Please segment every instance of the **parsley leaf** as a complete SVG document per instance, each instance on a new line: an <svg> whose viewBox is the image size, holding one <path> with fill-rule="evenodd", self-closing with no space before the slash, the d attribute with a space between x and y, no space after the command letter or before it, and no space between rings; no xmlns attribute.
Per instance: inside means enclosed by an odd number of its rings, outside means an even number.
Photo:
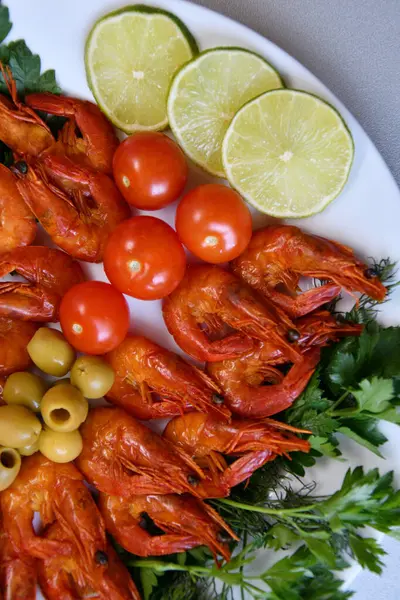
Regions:
<svg viewBox="0 0 400 600"><path fill-rule="evenodd" d="M358 418L346 419L341 419L341 425L338 429L338 433L345 435L361 445L365 447L380 457L382 456L378 449L379 446L384 444L388 440L378 429L376 420L363 417Z"/></svg>
<svg viewBox="0 0 400 600"><path fill-rule="evenodd" d="M314 450L331 457L340 455L335 434L342 433L381 457L378 447L387 441L377 426L380 419L400 424L400 415L396 408L400 402L400 327L381 328L375 324L365 328L360 337L349 337L324 350L319 368L310 381L305 391L284 414L284 420L292 425L311 430L314 436L310 441Z"/></svg>
<svg viewBox="0 0 400 600"><path fill-rule="evenodd" d="M43 92L60 93L61 91L56 82L54 70L48 70L41 74L41 62L40 58L37 54L33 54L26 44L24 40L18 40L1 47L1 60L10 67L13 76L16 82L17 89L19 96L23 98L26 94L34 92ZM0 93L9 93L2 74L0 72Z"/></svg>
<svg viewBox="0 0 400 600"><path fill-rule="evenodd" d="M355 534L351 534L349 537L349 545L354 557L363 568L367 568L371 571L380 574L384 565L380 558L387 553L381 548L376 540L372 538L365 538Z"/></svg>
<svg viewBox="0 0 400 600"><path fill-rule="evenodd" d="M333 458L338 458L341 453L337 446L339 444L337 440L334 436L326 437L311 435L309 439L310 444L313 449L317 451L322 455Z"/></svg>
<svg viewBox="0 0 400 600"><path fill-rule="evenodd" d="M400 375L400 327L390 327L382 329L365 329L360 337L346 338L325 353L325 381L333 394L337 394L341 389L356 386L360 379L376 376L390 378Z"/></svg>
<svg viewBox="0 0 400 600"><path fill-rule="evenodd" d="M12 24L9 18L9 9L0 3L0 59L4 65L8 65L16 82L17 90L20 98L23 98L26 94L34 92L43 92L60 93L61 91L56 82L55 71L51 69L41 73L41 61L39 56L33 53L27 46L24 40L13 41L6 44L2 43L12 28ZM2 74L0 72L0 93L8 94L8 89Z"/></svg>
<svg viewBox="0 0 400 600"><path fill-rule="evenodd" d="M340 389L349 387L356 381L357 373L357 360L356 356L358 339L354 338L347 338L337 344L334 348L331 359L326 367L324 371L324 378L330 392L334 394L340 393Z"/></svg>
<svg viewBox="0 0 400 600"><path fill-rule="evenodd" d="M365 379L359 383L359 389L352 392L358 403L359 411L363 412L380 413L390 408L391 407L390 402L393 396L393 384L392 379L373 377L371 380Z"/></svg>
<svg viewBox="0 0 400 600"><path fill-rule="evenodd" d="M337 422L327 414L327 410L332 407L333 402L323 397L323 392L320 387L320 380L319 371L316 371L310 381L304 393L297 399L292 408L285 412L285 419L287 423L297 425L301 422L301 427L312 431L314 435L318 436L333 432L337 427Z"/></svg>
<svg viewBox="0 0 400 600"><path fill-rule="evenodd" d="M265 596L265 600L303 600L307 599L320 600L346 600L352 596L352 592L344 592L340 590L342 583L329 569L317 563L315 558L306 548L302 547L292 555L284 558L273 565L263 576L263 581L268 584L272 591Z"/></svg>
<svg viewBox="0 0 400 600"><path fill-rule="evenodd" d="M151 596L153 589L157 587L158 583L158 579L156 574L153 570L149 569L142 569L140 572L140 580L143 592L144 600L148 600Z"/></svg>
<svg viewBox="0 0 400 600"><path fill-rule="evenodd" d="M12 27L12 24L9 18L9 9L5 6L0 4L0 44L6 38Z"/></svg>

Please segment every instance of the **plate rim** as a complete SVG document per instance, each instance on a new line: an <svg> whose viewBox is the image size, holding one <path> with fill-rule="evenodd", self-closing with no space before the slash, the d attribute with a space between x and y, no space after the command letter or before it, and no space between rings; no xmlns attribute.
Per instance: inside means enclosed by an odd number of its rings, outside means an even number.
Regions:
<svg viewBox="0 0 400 600"><path fill-rule="evenodd" d="M272 66L279 71L279 67L275 67L274 59L270 57L270 52L281 56L285 60L289 62L289 68L295 67L300 74L306 74L307 84L317 87L317 95L322 90L328 100L344 114L345 121L350 123L350 130L355 124L365 141L369 145L374 156L374 161L380 162L379 168L386 181L392 185L393 191L393 197L400 201L400 188L392 172L370 136L354 115L328 86L323 80L318 77L295 57L270 39L240 21L207 7L193 3L188 0L140 0L131 4L143 4L167 9L172 12L177 11L179 18L185 22L185 17L181 14L191 11L202 15L202 19L207 19L209 23L215 18L225 21L234 30L239 31L241 36L249 40L255 40L256 44L263 46L266 60L272 61ZM93 4L97 13L105 14L114 10L113 6L118 4L121 9L128 4L127 0L118 2L103 0L85 0L89 5ZM359 565L352 567L348 577L344 581L344 589L348 589L358 574L363 570ZM4 0L4 5L9 7L12 19L13 4L19 0ZM281 75L285 83L290 73L285 72ZM196 39L196 29L192 26L194 36ZM378 539L384 538L383 533ZM92 92L88 89L90 96L92 96ZM83 46L82 48L82 62L83 60ZM57 74L57 65L54 66ZM37 51L33 46L32 51ZM13 35L11 30L11 40Z"/></svg>

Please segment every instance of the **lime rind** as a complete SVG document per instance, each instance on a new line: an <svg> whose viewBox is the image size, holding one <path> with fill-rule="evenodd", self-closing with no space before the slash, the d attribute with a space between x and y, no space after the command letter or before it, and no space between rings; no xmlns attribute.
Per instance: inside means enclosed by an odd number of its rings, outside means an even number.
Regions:
<svg viewBox="0 0 400 600"><path fill-rule="evenodd" d="M225 136L222 147L223 164L229 183L252 205L262 212L277 218L305 218L321 212L341 193L348 179L354 157L354 143L350 130L342 117L335 107L313 94L301 90L281 89L264 93L245 104L237 113L230 124ZM292 130L288 126L283 136L293 136L295 141L307 149L303 156L294 154L297 163L286 169L282 166L281 162L290 162L293 154L282 142L282 137L274 129L274 122L284 126L285 120L290 122L291 115L294 119ZM281 93L292 99L292 106L287 106L281 114L276 114L268 120L268 114L262 111L261 104L265 99L270 100ZM311 99L313 103L308 106L311 126L300 122L295 112L293 102L295 98ZM337 178L330 190L322 184L324 179L328 181ZM317 125L318 110L324 110L324 119ZM328 126L328 120L336 121L336 127ZM240 123L245 115L249 118L246 124ZM237 133L238 124L246 133ZM328 192L317 196L318 189ZM258 108L259 118L252 108ZM336 145L336 152L330 150ZM236 142L236 151L232 148Z"/></svg>
<svg viewBox="0 0 400 600"><path fill-rule="evenodd" d="M133 5L129 5L113 11L102 17L102 19L122 13L133 12L139 12L139 13L152 15L157 14L163 15L175 22L176 26L180 29L191 49L193 56L199 54L199 48L196 40L184 22L174 14L164 9L142 4L137 4ZM100 18L97 22L101 20Z"/></svg>
<svg viewBox="0 0 400 600"><path fill-rule="evenodd" d="M225 177L221 153L222 141L229 123L238 109L252 98L269 89L284 87L283 82L278 72L262 56L244 48L227 46L214 48L202 52L178 70L172 80L168 97L167 109L170 126L177 140L191 160L207 172L218 177ZM246 69L234 69L229 65L234 55L236 64L240 61L245 63ZM185 93L192 107L188 110ZM209 73L213 69L215 79L209 77ZM185 85L182 92L181 83L186 77ZM194 81L190 81L191 73L194 73ZM211 64L220 57L220 63ZM210 88L206 90L207 82ZM196 71L204 70L200 73Z"/></svg>
<svg viewBox="0 0 400 600"><path fill-rule="evenodd" d="M162 130L168 126L166 107L169 86L175 71L192 58L199 50L194 37L178 17L164 10L143 5L133 5L109 13L98 20L91 29L85 45L85 64L88 83L97 103L114 125L127 133L143 130ZM132 69L132 55L139 66ZM153 53L148 51L149 46L153 48Z"/></svg>

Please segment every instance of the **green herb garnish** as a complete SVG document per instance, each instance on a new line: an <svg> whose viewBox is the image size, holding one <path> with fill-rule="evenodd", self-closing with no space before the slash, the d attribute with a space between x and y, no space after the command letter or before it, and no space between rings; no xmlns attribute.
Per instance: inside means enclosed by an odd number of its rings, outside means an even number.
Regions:
<svg viewBox="0 0 400 600"><path fill-rule="evenodd" d="M41 61L39 56L33 53L27 46L24 40L18 40L7 44L1 43L0 48L0 59L3 65L8 65L16 82L18 93L22 99L26 94L34 92L43 92L60 93L61 91L56 82L55 73L53 69L41 73ZM7 7L0 5L0 42L3 42L12 28L12 24L9 17L9 11ZM0 72L0 93L8 94L8 89L2 74Z"/></svg>

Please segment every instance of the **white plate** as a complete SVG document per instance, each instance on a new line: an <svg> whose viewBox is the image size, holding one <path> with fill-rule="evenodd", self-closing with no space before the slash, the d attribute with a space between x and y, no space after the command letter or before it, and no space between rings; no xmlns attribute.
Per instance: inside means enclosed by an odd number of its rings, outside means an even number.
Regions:
<svg viewBox="0 0 400 600"><path fill-rule="evenodd" d="M326 87L303 66L271 42L242 25L214 12L181 0L157 0L153 4L172 11L182 19L197 39L201 50L214 46L233 45L242 46L260 53L278 69L288 86L310 91L326 99L338 108L352 132L355 142L355 159L349 180L343 192L322 214L297 222L302 228L337 240L354 247L360 256L400 260L400 237L398 231L400 220L400 193L386 165L371 141L354 118ZM43 69L55 68L58 82L67 94L93 99L86 82L83 57L85 38L93 22L102 15L124 5L123 0L66 0L56 3L52 0L7 0L13 24L10 39L24 38L31 50L41 55ZM321 494L338 488L347 467L362 464L367 468L378 466L382 473L393 468L397 473L397 483L400 479L400 449L395 440L399 433L395 425L385 424L382 428L390 440L382 449L387 461L382 460L348 440L343 441L342 448L348 460L345 464L331 460L320 460L313 476L318 482ZM129 299L132 316L132 328L179 352L164 326L159 302L143 302ZM382 309L382 321L386 324L400 324L400 289ZM84 265L91 278L105 279L102 265ZM260 569L277 560L273 553L261 554L257 562ZM155 214L173 225L175 207L170 207ZM208 177L193 168L190 186L207 181ZM360 569L356 567L346 572L346 585L350 584ZM258 213L254 219L258 226L267 220Z"/></svg>

